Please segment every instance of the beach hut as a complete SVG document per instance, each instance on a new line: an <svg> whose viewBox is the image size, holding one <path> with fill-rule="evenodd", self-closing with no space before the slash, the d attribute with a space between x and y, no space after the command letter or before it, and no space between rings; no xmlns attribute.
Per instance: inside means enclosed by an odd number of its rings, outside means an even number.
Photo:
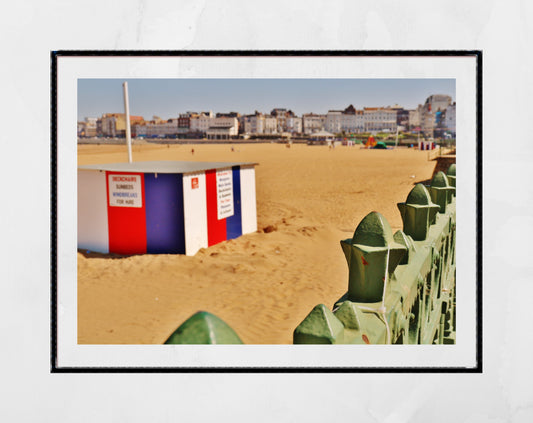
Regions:
<svg viewBox="0 0 533 423"><path fill-rule="evenodd" d="M132 254L150 254L167 253L194 255L198 250L257 230L255 178L255 163L199 162L171 161L155 161L149 162L118 163L78 166L78 248L103 253Z"/></svg>
<svg viewBox="0 0 533 423"><path fill-rule="evenodd" d="M434 142L430 140L431 141L427 141L423 140L421 142L420 140L418 144L419 150L432 150L436 148L436 146Z"/></svg>

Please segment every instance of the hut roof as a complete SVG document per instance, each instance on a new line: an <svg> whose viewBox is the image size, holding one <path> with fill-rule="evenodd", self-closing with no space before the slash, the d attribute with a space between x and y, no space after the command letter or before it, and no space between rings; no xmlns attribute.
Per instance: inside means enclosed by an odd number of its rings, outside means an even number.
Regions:
<svg viewBox="0 0 533 423"><path fill-rule="evenodd" d="M243 165L254 166L259 163L245 162L204 162L182 161L146 161L144 162L122 163L99 164L78 166L78 169L95 170L103 171L124 172L157 173L188 173L214 169L230 168L233 166L245 166Z"/></svg>

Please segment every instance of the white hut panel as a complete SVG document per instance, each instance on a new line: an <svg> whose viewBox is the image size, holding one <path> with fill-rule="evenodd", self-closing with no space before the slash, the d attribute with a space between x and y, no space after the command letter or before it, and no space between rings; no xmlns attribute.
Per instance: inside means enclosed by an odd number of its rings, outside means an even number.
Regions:
<svg viewBox="0 0 533 423"><path fill-rule="evenodd" d="M102 171L86 170L78 170L78 248L105 253L109 253L108 219L107 216L107 207L106 172Z"/></svg>
<svg viewBox="0 0 533 423"><path fill-rule="evenodd" d="M185 226L187 229L185 233L185 246L187 255L194 255L199 249L207 246L207 224L206 180L204 171L187 174L183 176L184 215Z"/></svg>
<svg viewBox="0 0 533 423"><path fill-rule="evenodd" d="M254 166L240 166L240 181L242 220L242 234L251 233L257 231L257 222L256 199L255 172Z"/></svg>

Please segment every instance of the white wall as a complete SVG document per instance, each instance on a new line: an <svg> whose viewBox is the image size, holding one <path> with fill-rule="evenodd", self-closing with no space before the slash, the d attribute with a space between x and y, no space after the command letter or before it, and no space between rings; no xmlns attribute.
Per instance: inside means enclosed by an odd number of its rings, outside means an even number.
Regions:
<svg viewBox="0 0 533 423"><path fill-rule="evenodd" d="M242 225L242 234L251 233L257 231L257 216L256 199L255 176L255 170L254 166L241 166L240 172L241 192L241 203Z"/></svg>
<svg viewBox="0 0 533 423"><path fill-rule="evenodd" d="M202 171L183 175L184 218L186 255L194 255L201 248L206 248L208 245L207 220L206 187L206 183L205 172ZM192 189L192 180L198 177L198 188Z"/></svg>
<svg viewBox="0 0 533 423"><path fill-rule="evenodd" d="M104 253L109 253L108 221L107 210L107 194L106 187L105 172L90 170L78 170L78 248Z"/></svg>

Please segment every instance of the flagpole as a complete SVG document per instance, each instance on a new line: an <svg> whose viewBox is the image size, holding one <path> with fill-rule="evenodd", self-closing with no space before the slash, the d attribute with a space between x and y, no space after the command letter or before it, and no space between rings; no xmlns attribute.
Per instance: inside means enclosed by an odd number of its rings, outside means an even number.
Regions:
<svg viewBox="0 0 533 423"><path fill-rule="evenodd" d="M128 159L129 163L132 163L132 157L131 136L130 119L129 110L128 87L127 81L123 83L124 101L125 112L126 128L126 137L128 149Z"/></svg>

